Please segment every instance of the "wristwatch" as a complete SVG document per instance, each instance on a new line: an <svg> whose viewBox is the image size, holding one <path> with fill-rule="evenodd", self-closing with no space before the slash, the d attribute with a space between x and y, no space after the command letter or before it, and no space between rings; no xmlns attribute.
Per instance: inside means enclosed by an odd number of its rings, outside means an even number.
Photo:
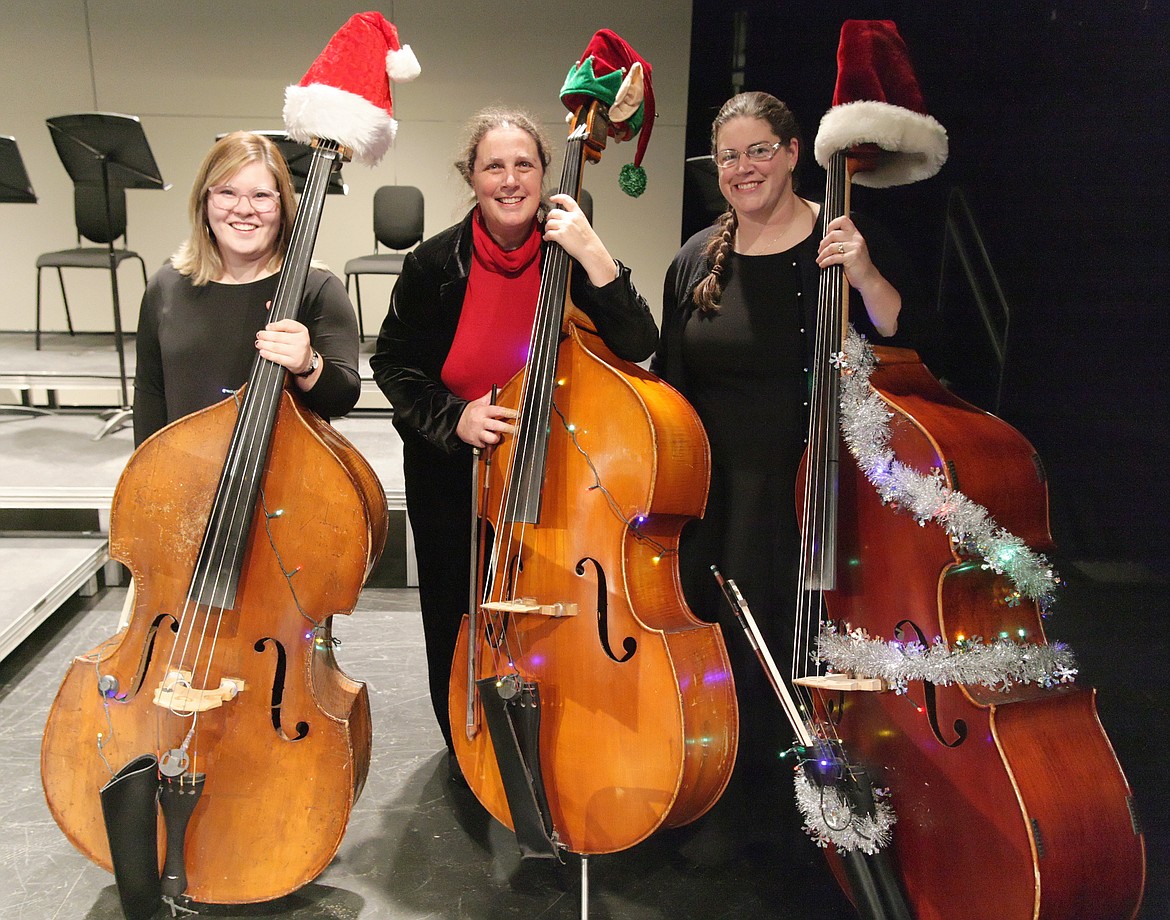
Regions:
<svg viewBox="0 0 1170 920"><path fill-rule="evenodd" d="M312 375L318 368L320 364L320 355L315 349L311 353L311 357L310 364L307 370L293 375L299 378L306 378Z"/></svg>

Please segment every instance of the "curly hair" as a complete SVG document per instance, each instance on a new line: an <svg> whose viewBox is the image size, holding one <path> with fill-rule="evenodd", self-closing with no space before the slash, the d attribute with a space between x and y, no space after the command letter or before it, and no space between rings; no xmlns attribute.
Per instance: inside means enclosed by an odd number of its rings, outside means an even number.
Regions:
<svg viewBox="0 0 1170 920"><path fill-rule="evenodd" d="M800 138L800 129L792 112L785 103L768 93L755 91L737 94L723 105L713 122L711 132L711 154L716 152L719 131L733 118L742 117L764 120L779 140L786 145ZM734 247L738 218L733 208L729 206L713 226L704 256L711 267L710 273L695 287L693 297L702 314L717 312L724 285L722 276L727 257ZM794 174L793 189L797 187L796 178Z"/></svg>
<svg viewBox="0 0 1170 920"><path fill-rule="evenodd" d="M492 106L482 109L471 118L466 129L467 138L462 151L454 165L469 187L473 187L473 175L479 144L488 132L497 128L513 127L522 130L532 138L536 146L538 156L546 176L551 159L551 145L548 138L532 117L526 111Z"/></svg>

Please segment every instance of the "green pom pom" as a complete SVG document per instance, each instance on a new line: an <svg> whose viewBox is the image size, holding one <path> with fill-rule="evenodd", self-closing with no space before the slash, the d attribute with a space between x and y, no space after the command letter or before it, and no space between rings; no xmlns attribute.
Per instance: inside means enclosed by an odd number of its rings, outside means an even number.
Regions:
<svg viewBox="0 0 1170 920"><path fill-rule="evenodd" d="M628 163L622 166L619 176L619 186L626 194L632 197L639 197L645 191L647 183L646 173L643 167Z"/></svg>

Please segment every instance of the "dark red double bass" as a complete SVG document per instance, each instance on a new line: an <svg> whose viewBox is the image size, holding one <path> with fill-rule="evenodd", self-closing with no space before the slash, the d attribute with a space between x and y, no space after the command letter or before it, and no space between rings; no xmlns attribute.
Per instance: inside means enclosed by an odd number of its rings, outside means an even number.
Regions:
<svg viewBox="0 0 1170 920"><path fill-rule="evenodd" d="M499 393L498 404L519 408L518 432L494 450L481 509L493 539L484 566L483 590L462 628L453 662L449 702L455 751L470 788L493 816L515 830L513 808L484 710L529 690L539 699L539 724L527 768L538 776L536 795L545 798L551 856L561 849L585 855L615 852L630 847L658 828L691 822L714 804L728 781L736 750L737 708L730 666L718 627L694 618L681 596L675 551L682 525L703 510L709 479L709 447L697 416L678 393L657 378L613 355L578 310L566 309L570 259L559 246L547 249L529 365ZM585 160L599 158L608 130L601 102L578 113L568 144L559 192L578 197Z"/></svg>
<svg viewBox="0 0 1170 920"><path fill-rule="evenodd" d="M835 265L822 276L809 445L797 501L805 545L797 645L795 683L809 713L808 729L840 777L860 767L874 787L886 789L896 818L888 851L901 895L867 901L840 859L831 860L843 886L866 917L904 917L906 908L915 920L1119 920L1136 915L1144 886L1144 844L1127 782L1096 714L1094 690L1060 682L1009 681L1007 690L959 680L943 685L911 678L904 695L866 673L820 673L814 665L818 631L831 620L841 635L929 647L939 638L949 650L1009 638L1019 650L1048 648L1037 601L1012 580L1011 560L988 557L934 521L927 509L902 507L897 498L915 493L914 487L876 488L904 472L940 480L944 520L946 497L963 496L984 509L998 527L991 550L1021 551L1012 534L1033 552L1051 549L1044 469L1031 445L1009 425L948 393L909 350L878 347L868 383L882 410L857 428L869 437L884 430L893 459L876 449L863 470L839 438L841 376L860 372L859 360L845 356L843 274ZM850 172L873 168L887 153L860 145L832 152L827 162L826 222L846 212Z"/></svg>
<svg viewBox="0 0 1170 920"><path fill-rule="evenodd" d="M190 822L158 847L167 860L162 895L229 904L270 900L298 889L321 873L335 854L369 769L371 729L367 689L340 669L334 654L331 616L352 611L362 585L383 547L388 524L384 493L375 473L351 444L289 394L284 368L258 357L245 389L229 399L171 424L144 442L127 463L115 492L110 523L110 555L130 567L137 590L128 628L73 661L52 706L42 744L40 770L50 811L73 845L107 870L113 866L98 791L129 764L148 756L161 776L165 817L185 810ZM273 320L297 316L330 174L344 154L337 144L324 140L316 146L272 309Z"/></svg>

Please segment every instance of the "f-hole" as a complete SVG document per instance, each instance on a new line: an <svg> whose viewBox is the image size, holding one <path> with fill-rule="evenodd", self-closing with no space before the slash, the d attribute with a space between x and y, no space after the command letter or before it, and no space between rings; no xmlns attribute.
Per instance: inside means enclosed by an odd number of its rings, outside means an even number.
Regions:
<svg viewBox="0 0 1170 920"><path fill-rule="evenodd" d="M523 565L519 550L508 561L505 567L505 588L503 596L513 600L516 596L518 577L523 571Z"/></svg>
<svg viewBox="0 0 1170 920"><path fill-rule="evenodd" d="M596 573L597 585L597 625L600 644L607 656L617 663L623 663L630 660L637 650L637 642L632 636L628 636L621 642L625 654L619 658L613 652L609 637L607 584L604 571L599 562L591 557L585 557L576 564L575 571L580 576L585 576L585 562L592 563Z"/></svg>
<svg viewBox="0 0 1170 920"><path fill-rule="evenodd" d="M928 681L923 681L924 697L924 707L933 733L938 741L946 747L955 748L961 745L967 737L968 729L964 720L957 718L952 726L956 737L952 740L947 740L944 736L938 719L936 685ZM895 626L894 634L898 641L904 641L904 627L909 627L914 631L920 644L926 648L927 644L926 637L919 627L911 620L902 620Z"/></svg>
<svg viewBox="0 0 1170 920"><path fill-rule="evenodd" d="M822 696L822 702L824 707L827 723L834 726L839 726L843 718L844 714L846 698L845 693L842 691L830 696Z"/></svg>
<svg viewBox="0 0 1170 920"><path fill-rule="evenodd" d="M156 616L149 628L137 669L129 689L120 699L133 697L138 693L144 681L152 659L155 644L158 638L158 632L162 629L169 628L172 633L179 634L179 622L172 614L164 613Z"/></svg>
<svg viewBox="0 0 1170 920"><path fill-rule="evenodd" d="M270 709L273 727L279 736L285 741L297 741L306 737L309 731L309 723L302 721L296 723L296 736L290 737L284 730L281 720L281 712L287 665L286 651L281 643L269 637L258 640L253 647L256 651L262 653L269 644L275 649L276 661L273 678Z"/></svg>

